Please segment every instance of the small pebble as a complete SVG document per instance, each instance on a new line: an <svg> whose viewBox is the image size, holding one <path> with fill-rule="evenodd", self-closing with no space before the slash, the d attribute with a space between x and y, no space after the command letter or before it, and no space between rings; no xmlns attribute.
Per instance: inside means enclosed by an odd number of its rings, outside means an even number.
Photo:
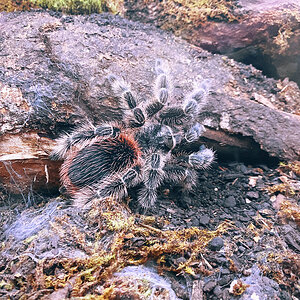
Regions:
<svg viewBox="0 0 300 300"><path fill-rule="evenodd" d="M247 216L243 216L241 215L238 217L241 222L249 222L250 220L251 219Z"/></svg>
<svg viewBox="0 0 300 300"><path fill-rule="evenodd" d="M227 219L232 220L233 218L233 216L229 214L224 213L220 215L219 218L222 219Z"/></svg>
<svg viewBox="0 0 300 300"><path fill-rule="evenodd" d="M197 218L195 217L193 217L191 221L192 226L197 227L199 226L199 222L201 226L201 224Z"/></svg>
<svg viewBox="0 0 300 300"><path fill-rule="evenodd" d="M259 165L257 166L265 171L269 171L270 170L266 165L260 164L262 165Z"/></svg>
<svg viewBox="0 0 300 300"><path fill-rule="evenodd" d="M246 269L248 270L243 270L242 274L245 276L250 276L252 272L251 273L251 269Z"/></svg>
<svg viewBox="0 0 300 300"><path fill-rule="evenodd" d="M256 191L249 191L248 193L247 191L246 197L250 198L251 199L258 199L259 197L259 193Z"/></svg>
<svg viewBox="0 0 300 300"><path fill-rule="evenodd" d="M210 219L208 215L202 215L204 216L200 216L199 221L200 225L207 226L205 225L209 224Z"/></svg>
<svg viewBox="0 0 300 300"><path fill-rule="evenodd" d="M209 281L204 285L203 290L204 292L208 292L212 291L215 287L217 283L215 280L210 280L212 281Z"/></svg>
<svg viewBox="0 0 300 300"><path fill-rule="evenodd" d="M187 261L186 260L184 257L180 257L174 260L177 265L183 264Z"/></svg>
<svg viewBox="0 0 300 300"><path fill-rule="evenodd" d="M218 283L220 286L224 286L226 285L232 280L230 275L226 275L222 277L218 282Z"/></svg>
<svg viewBox="0 0 300 300"><path fill-rule="evenodd" d="M285 300L290 300L291 298L288 292L286 291L281 291L280 294L280 299Z"/></svg>
<svg viewBox="0 0 300 300"><path fill-rule="evenodd" d="M218 284L214 289L213 293L215 293L213 294L219 298L217 299L220 299L220 295L221 296L223 292L220 286Z"/></svg>
<svg viewBox="0 0 300 300"><path fill-rule="evenodd" d="M221 271L222 275L229 275L230 274L230 270L226 268L223 268Z"/></svg>
<svg viewBox="0 0 300 300"><path fill-rule="evenodd" d="M217 265L227 266L227 263L229 266L228 260L224 254L222 253L218 253L214 255L214 258Z"/></svg>
<svg viewBox="0 0 300 300"><path fill-rule="evenodd" d="M218 299L221 299L221 297L223 293L223 292L220 286L218 285L214 288L214 292L213 292L215 296L217 296Z"/></svg>
<svg viewBox="0 0 300 300"><path fill-rule="evenodd" d="M247 249L245 247L241 246L238 247L239 252L243 252L242 253Z"/></svg>
<svg viewBox="0 0 300 300"><path fill-rule="evenodd" d="M235 174L229 173L231 174L228 174L224 175L224 179L227 180L235 180L237 178L241 178L245 177L244 175L239 173Z"/></svg>
<svg viewBox="0 0 300 300"><path fill-rule="evenodd" d="M224 201L223 206L229 208L234 207L236 206L236 202L235 197L231 196L227 197Z"/></svg>
<svg viewBox="0 0 300 300"><path fill-rule="evenodd" d="M210 241L208 246L209 246L210 249L214 251L218 251L224 246L224 242L222 238L220 237L216 237Z"/></svg>
<svg viewBox="0 0 300 300"><path fill-rule="evenodd" d="M243 173L243 174L247 174L248 170L248 169L245 165L241 164L242 165L237 166L237 170Z"/></svg>

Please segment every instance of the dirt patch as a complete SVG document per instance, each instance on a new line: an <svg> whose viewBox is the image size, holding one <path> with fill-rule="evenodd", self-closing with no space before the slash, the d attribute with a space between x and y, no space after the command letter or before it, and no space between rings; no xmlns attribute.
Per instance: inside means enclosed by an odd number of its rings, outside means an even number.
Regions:
<svg viewBox="0 0 300 300"><path fill-rule="evenodd" d="M138 295L136 299L148 299L144 294L127 278L112 277L112 274L126 266L135 265L152 261L155 269L172 283L172 289L180 299L192 299L199 291L199 285L204 299L230 299L234 296L248 299L254 294L264 298L275 297L279 299L296 299L300 294L298 286L299 278L300 248L299 221L299 181L297 164L283 165L276 169L264 165L252 166L241 163L215 163L209 171L201 172L197 188L188 196L183 197L176 188L163 187L157 204L146 212L137 211L133 191L128 199L132 212L116 202L97 203L92 210L79 212L60 198L51 200L39 207L26 209L20 214L16 210L22 211L22 205L15 205L14 209L2 208L1 214L2 226L2 255L0 264L2 285L0 291L2 297L41 296L63 293L65 300L69 297L93 295L102 296L109 293L117 299L117 295ZM9 200L4 194L1 202ZM116 282L120 284L119 289L115 289Z"/></svg>

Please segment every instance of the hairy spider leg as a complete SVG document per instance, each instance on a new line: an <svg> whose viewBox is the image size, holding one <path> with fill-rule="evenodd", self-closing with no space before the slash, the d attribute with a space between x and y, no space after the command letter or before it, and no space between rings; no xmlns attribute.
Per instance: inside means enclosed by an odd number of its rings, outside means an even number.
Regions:
<svg viewBox="0 0 300 300"><path fill-rule="evenodd" d="M156 78L154 86L154 92L155 100L151 102L146 104L146 108L145 109L147 117L147 118L151 118L157 114L166 104L170 98L172 87L171 82L169 78L169 72L168 72L166 67L162 62L161 60L157 59L155 65L155 69L157 77Z"/></svg>
<svg viewBox="0 0 300 300"><path fill-rule="evenodd" d="M207 99L207 91L202 87L204 86L200 84L199 86L195 86L195 89L185 99L182 106L176 106L166 107L161 110L159 117L161 123L169 126L180 127L184 127L184 129L194 126L195 120L199 112L203 107L206 103Z"/></svg>
<svg viewBox="0 0 300 300"><path fill-rule="evenodd" d="M176 106L164 108L160 113L159 116L161 123L172 128L173 132L177 132L176 137L176 144L182 144L196 142L205 130L204 126L196 121L199 112L203 107L207 101L208 88L208 84L205 80L200 84L194 85L194 90L190 94L186 96L182 106Z"/></svg>
<svg viewBox="0 0 300 300"><path fill-rule="evenodd" d="M128 188L135 186L141 182L142 181L141 168L139 165L137 165L125 171L120 174L116 174L113 176L109 178L98 188L97 195L102 198L108 197L111 196L116 198L117 199L121 199L127 196L128 194Z"/></svg>
<svg viewBox="0 0 300 300"><path fill-rule="evenodd" d="M143 152L147 152L149 149L153 149L155 151L161 151L168 152L172 150L176 146L177 142L176 136L173 130L168 126L163 125L156 123L158 124L153 124L143 127L140 132L136 133L135 137Z"/></svg>
<svg viewBox="0 0 300 300"><path fill-rule="evenodd" d="M163 168L165 163L164 161L168 158L159 152L153 152L150 156L146 157L145 162L145 170L143 174L143 181L144 185L141 188L138 194L138 199L139 203L142 207L146 209L153 205L156 201L157 197L157 189L162 183L164 179L164 173Z"/></svg>
<svg viewBox="0 0 300 300"><path fill-rule="evenodd" d="M91 140L94 138L99 137L103 138L117 137L120 132L120 128L113 126L113 124L103 124L97 127L90 125L85 125L76 129L73 132L66 134L58 139L55 147L52 152L50 156L52 160L66 159L68 152L73 147L77 145L83 144L83 143Z"/></svg>
<svg viewBox="0 0 300 300"><path fill-rule="evenodd" d="M164 170L165 175L164 182L169 183L173 185L179 185L183 194L188 194L193 188L196 185L198 176L197 171L192 168L189 164L184 163L184 161L181 156L181 158L179 159L173 159L170 163L166 164L163 170Z"/></svg>
<svg viewBox="0 0 300 300"><path fill-rule="evenodd" d="M176 157L173 157L170 163L166 164L164 168L165 177L165 181L174 184L179 184L182 188L182 192L186 194L194 188L197 184L198 174L197 170L202 169L206 169L210 166L214 159L214 153L211 149L201 146L199 150L188 155L183 154Z"/></svg>
<svg viewBox="0 0 300 300"><path fill-rule="evenodd" d="M129 85L122 79L114 75L109 75L108 78L113 91L116 96L119 97L121 108L124 113L123 117L125 125L126 124L131 128L137 128L143 126L145 123L145 116L143 110L139 106L131 90Z"/></svg>

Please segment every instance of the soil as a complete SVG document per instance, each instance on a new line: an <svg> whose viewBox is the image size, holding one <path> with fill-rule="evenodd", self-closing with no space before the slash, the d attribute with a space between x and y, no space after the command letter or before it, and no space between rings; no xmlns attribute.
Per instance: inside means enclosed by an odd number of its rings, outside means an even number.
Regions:
<svg viewBox="0 0 300 300"><path fill-rule="evenodd" d="M217 162L208 170L200 172L199 183L194 192L184 197L177 188L162 187L157 204L141 215L134 198L135 192L131 190L131 197L127 198L132 213L136 213L136 221L144 216L155 216L155 221L150 225L159 230L181 230L194 227L205 230L215 230L224 222L232 224L226 232L210 240L206 248L202 251L200 260L196 262L198 270L197 274L181 273L175 277L173 272L163 272L163 276L168 278L172 283L172 287L179 299L200 299L195 297L197 288L203 299L249 299L254 294L263 299L298 299L300 295L299 283L300 259L299 204L300 178L298 164L278 167L264 165L246 165L241 162ZM27 208L20 201L12 204L15 200L2 193L1 226L2 257L0 261L1 279L0 298L19 299L21 295L29 295L35 299L55 292L51 289L46 289L42 292L34 291L29 283L30 274L37 272L38 259L52 259L59 257L74 259L83 256L90 255L89 250L80 248L80 243L69 238L54 242L49 229L49 237L36 239L34 247L29 247L33 236L39 236L42 231L48 228L49 223L54 222L67 215L71 224L76 227L88 237L90 243L95 243L99 224L91 222L89 212L79 212L71 206L69 201L60 197L55 199L46 199ZM182 263L186 262L191 254L188 250L181 253L165 253L163 266L175 269ZM146 236L134 239L130 247L139 249L146 241ZM238 278L242 288L234 292L235 282ZM30 256L29 252L33 256L24 261L24 255ZM145 299L131 295L131 299ZM153 266L160 267L157 261ZM92 295L97 289L91 289ZM48 299L64 299L52 297ZM28 290L23 290L26 284ZM52 252L55 248L56 256ZM17 284L18 277L21 284ZM10 282L10 289L6 286ZM65 299L70 299L65 295ZM47 218L43 219L44 214Z"/></svg>
<svg viewBox="0 0 300 300"><path fill-rule="evenodd" d="M282 171L265 165L253 166L235 162L228 163L215 164L210 170L203 172L199 179L199 185L191 197L187 197L183 199L172 193L167 197L162 197L157 206L151 209L150 214L161 216L169 220L171 228L187 228L194 226L205 229L214 230L224 221L229 220L234 223L234 228L225 234L221 238L217 237L213 239L203 255L213 271L212 275L204 278L204 299L229 299L229 284L235 279L241 277L246 274L251 275L249 271L255 264L259 266L264 274L273 279L276 272L281 272L277 268L272 270L272 262L268 262L268 258L273 254L284 257L288 251L296 263L294 271L281 269L284 278L276 293L278 299L291 299L291 294L300 298L300 291L297 287L296 281L292 281L293 274L299 277L300 257L300 239L299 228L294 221L287 221L278 215L279 202L290 198L280 193L270 194L267 190L272 186L282 183ZM300 198L299 191L293 200L299 203ZM269 299L270 295L261 299ZM218 250L226 248L223 252ZM255 229L251 229L253 224Z"/></svg>

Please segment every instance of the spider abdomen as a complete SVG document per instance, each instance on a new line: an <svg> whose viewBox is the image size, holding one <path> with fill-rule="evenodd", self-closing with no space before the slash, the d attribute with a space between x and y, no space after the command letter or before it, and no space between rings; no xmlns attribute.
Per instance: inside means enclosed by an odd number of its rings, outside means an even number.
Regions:
<svg viewBox="0 0 300 300"><path fill-rule="evenodd" d="M121 172L136 165L140 156L140 150L137 144L131 135L121 134L114 138L106 138L108 139L97 138L89 143L82 145L70 152L68 157L62 166L61 171L61 175L62 181L70 195L78 191L78 190L87 186L92 186L104 180L110 175Z"/></svg>

